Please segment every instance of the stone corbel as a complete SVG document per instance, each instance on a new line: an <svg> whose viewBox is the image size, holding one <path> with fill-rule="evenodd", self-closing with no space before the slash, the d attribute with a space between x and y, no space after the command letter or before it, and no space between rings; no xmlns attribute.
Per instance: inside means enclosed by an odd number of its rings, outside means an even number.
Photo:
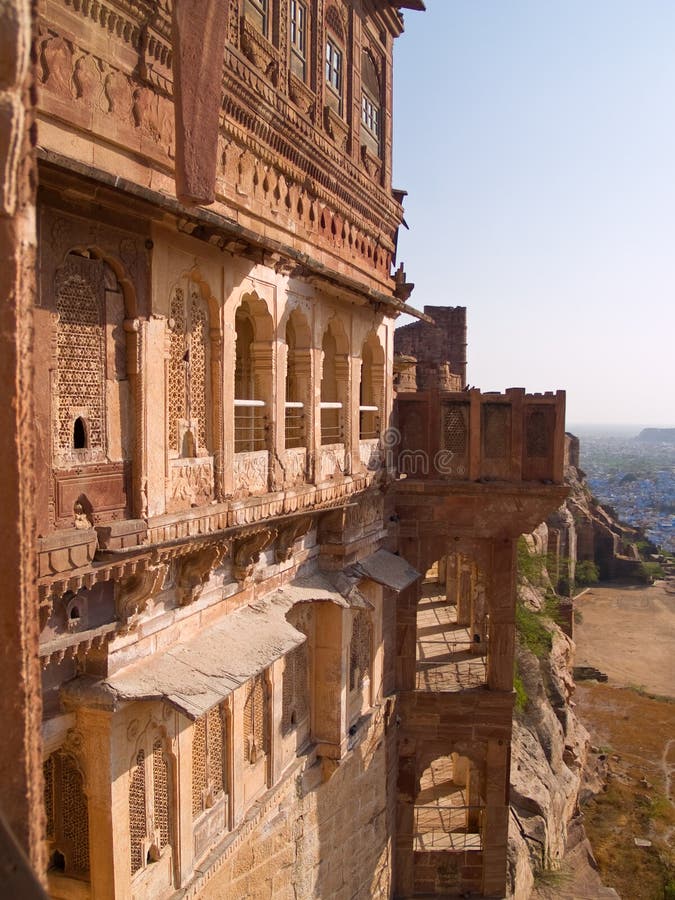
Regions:
<svg viewBox="0 0 675 900"><path fill-rule="evenodd" d="M258 559L261 552L273 542L276 535L275 531L271 529L264 529L236 542L233 557L233 576L240 583L244 583L250 576L254 566Z"/></svg>
<svg viewBox="0 0 675 900"><path fill-rule="evenodd" d="M292 555L294 543L301 537L307 534L311 527L312 521L312 516L302 516L292 521L281 529L278 536L275 551L275 557L277 562L281 563L289 560Z"/></svg>
<svg viewBox="0 0 675 900"><path fill-rule="evenodd" d="M115 601L117 616L123 624L123 632L133 630L136 626L141 615L147 607L148 600L160 590L166 576L168 565L164 562L155 561L150 563L146 569L123 580L117 584Z"/></svg>
<svg viewBox="0 0 675 900"><path fill-rule="evenodd" d="M342 543L347 522L347 512L346 507L340 507L325 514L320 517L318 531L318 541L320 544L325 543Z"/></svg>
<svg viewBox="0 0 675 900"><path fill-rule="evenodd" d="M183 558L180 562L179 571L177 579L177 590L179 605L185 606L197 600L201 594L204 587L210 579L211 572L220 565L223 559L227 554L228 550L226 543L210 545Z"/></svg>

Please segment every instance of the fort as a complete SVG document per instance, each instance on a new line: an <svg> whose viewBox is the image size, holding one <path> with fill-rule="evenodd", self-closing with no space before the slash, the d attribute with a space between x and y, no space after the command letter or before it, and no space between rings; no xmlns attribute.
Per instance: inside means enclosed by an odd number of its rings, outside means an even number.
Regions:
<svg viewBox="0 0 675 900"><path fill-rule="evenodd" d="M429 895L502 897L506 894L513 694L517 539L559 508L564 498L564 393L483 393L466 385L466 309L408 306L412 286L395 256L404 193L392 187L392 49L403 30L402 10L423 11L420 0L29 0L0 5L1 257L6 275L0 325L2 508L3 751L0 766L4 882L11 896L129 900L136 898L403 898ZM418 320L395 331L396 318L407 311Z"/></svg>

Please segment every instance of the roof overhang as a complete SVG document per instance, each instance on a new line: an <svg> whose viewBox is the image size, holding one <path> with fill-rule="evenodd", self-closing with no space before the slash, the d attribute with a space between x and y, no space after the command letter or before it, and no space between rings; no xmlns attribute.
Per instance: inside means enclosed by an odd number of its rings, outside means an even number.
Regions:
<svg viewBox="0 0 675 900"><path fill-rule="evenodd" d="M100 680L82 677L67 683L60 693L66 707L75 705L117 707L119 703L133 701L164 701L194 721L274 662L305 642L306 636L287 621L286 615L296 603L331 602L343 608L373 608L353 584L337 581L333 575L315 573L278 588L256 603L235 611L216 624L199 632L196 636Z"/></svg>

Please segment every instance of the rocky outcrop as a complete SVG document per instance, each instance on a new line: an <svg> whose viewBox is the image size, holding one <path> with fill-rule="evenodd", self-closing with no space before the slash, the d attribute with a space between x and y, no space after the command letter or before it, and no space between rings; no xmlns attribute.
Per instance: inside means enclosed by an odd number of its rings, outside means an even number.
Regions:
<svg viewBox="0 0 675 900"><path fill-rule="evenodd" d="M601 579L607 579L639 577L641 564L635 543L640 536L636 530L617 521L611 510L603 508L592 495L585 481L585 474L579 467L579 440L574 436L567 433L565 451L565 481L570 489L570 495L564 506L547 520L550 534L549 554L561 561L557 573L559 591L563 593L574 584L576 562L590 561L597 565Z"/></svg>

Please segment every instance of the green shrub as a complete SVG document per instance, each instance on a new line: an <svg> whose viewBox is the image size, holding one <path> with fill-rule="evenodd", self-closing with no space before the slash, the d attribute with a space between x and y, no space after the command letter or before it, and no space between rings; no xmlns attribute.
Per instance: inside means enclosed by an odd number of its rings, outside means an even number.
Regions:
<svg viewBox="0 0 675 900"><path fill-rule="evenodd" d="M599 580L599 570L597 565L591 560L584 560L577 563L575 569L575 583L580 586L597 584Z"/></svg>
<svg viewBox="0 0 675 900"><path fill-rule="evenodd" d="M530 651L540 658L544 657L552 648L552 636L542 620L547 613L538 613L531 610L522 603L518 602L515 610L516 628L523 641Z"/></svg>
<svg viewBox="0 0 675 900"><path fill-rule="evenodd" d="M655 579L660 578L664 578L665 576L664 570L658 562L649 562L643 561L640 565L640 578L646 583L650 583Z"/></svg>
<svg viewBox="0 0 675 900"><path fill-rule="evenodd" d="M516 696L515 701L515 712L522 715L529 701L529 698L516 661L514 665L514 688Z"/></svg>

